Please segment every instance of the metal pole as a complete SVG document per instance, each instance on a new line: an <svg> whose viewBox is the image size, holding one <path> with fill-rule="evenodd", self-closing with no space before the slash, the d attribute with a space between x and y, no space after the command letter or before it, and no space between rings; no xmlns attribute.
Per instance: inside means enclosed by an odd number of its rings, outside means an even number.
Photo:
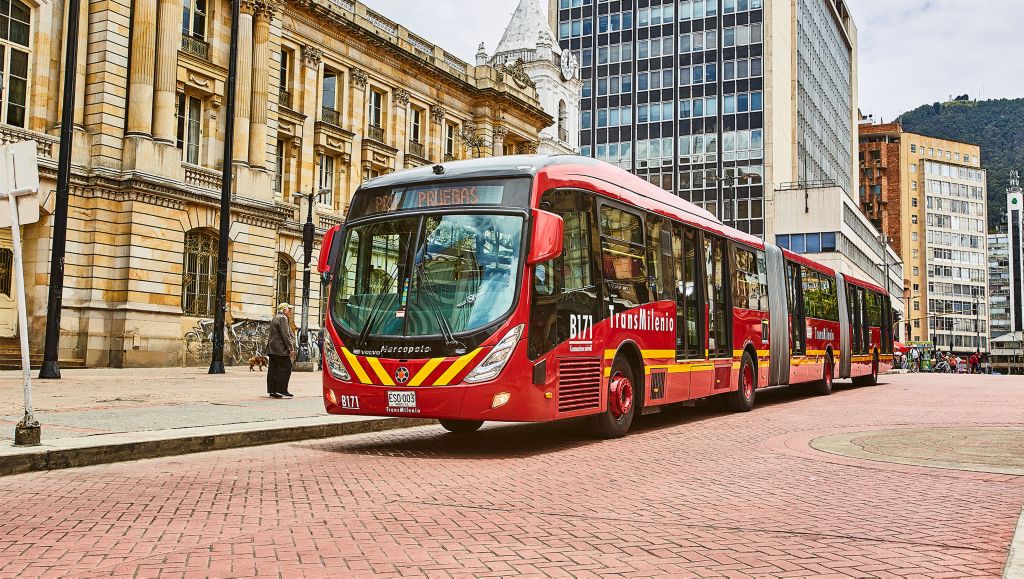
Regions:
<svg viewBox="0 0 1024 579"><path fill-rule="evenodd" d="M232 190L233 151L235 107L235 97L237 78L237 60L240 11L240 0L230 0L231 8L231 22L228 77L226 87L226 114L224 144L219 232L219 239L213 336L213 348L209 374L225 374L224 357L224 329L226 309L226 287L228 252L228 238L230 230L230 206Z"/></svg>
<svg viewBox="0 0 1024 579"><path fill-rule="evenodd" d="M24 418L17 424L15 432L15 446L40 444L40 428L38 422L34 419L31 394L31 378L28 335L27 306L25 294L22 247L17 197L13 189L6 192L10 204L13 253L13 263L18 314L20 346L23 377ZM6 171L6 186L11 187L15 184L14 156L7 152L4 159Z"/></svg>
<svg viewBox="0 0 1024 579"><path fill-rule="evenodd" d="M308 326L308 317L310 293L310 269L312 249L314 239L313 208L314 193L311 191L308 197L309 206L307 220L303 228L303 244L304 258L303 281L302 310L302 317L297 358L298 362L310 362Z"/></svg>
<svg viewBox="0 0 1024 579"><path fill-rule="evenodd" d="M64 61L64 80L59 151L52 242L46 327L44 345L44 357L39 376L40 379L60 379L61 375L58 360L66 243L69 198L69 183L72 147L77 70L80 0L68 0L67 32ZM23 326L21 331L28 331L27 326Z"/></svg>

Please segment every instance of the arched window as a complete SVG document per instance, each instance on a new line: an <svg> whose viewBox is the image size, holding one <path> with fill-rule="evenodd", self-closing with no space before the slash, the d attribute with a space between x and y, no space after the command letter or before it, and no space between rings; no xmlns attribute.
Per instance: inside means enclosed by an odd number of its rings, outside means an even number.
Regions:
<svg viewBox="0 0 1024 579"><path fill-rule="evenodd" d="M218 236L209 230L195 229L186 233L184 245L184 256L182 284L182 307L184 315L200 317L209 317L214 315L218 248Z"/></svg>
<svg viewBox="0 0 1024 579"><path fill-rule="evenodd" d="M31 11L28 5L18 0L0 0L0 71L2 103L0 103L0 123L26 128L27 108L29 90L29 60Z"/></svg>
<svg viewBox="0 0 1024 579"><path fill-rule="evenodd" d="M292 290L294 286L294 262L288 254L278 253L275 290L275 309L277 304L286 303L292 304L293 295Z"/></svg>
<svg viewBox="0 0 1024 579"><path fill-rule="evenodd" d="M568 118L566 103L564 100L560 100L558 110L558 136L559 140L564 141L568 140L567 122Z"/></svg>

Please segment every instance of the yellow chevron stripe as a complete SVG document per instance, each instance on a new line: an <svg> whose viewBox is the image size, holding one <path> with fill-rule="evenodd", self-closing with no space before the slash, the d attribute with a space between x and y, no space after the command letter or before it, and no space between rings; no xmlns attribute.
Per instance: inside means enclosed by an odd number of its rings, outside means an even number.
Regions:
<svg viewBox="0 0 1024 579"><path fill-rule="evenodd" d="M440 377L435 384L435 386L441 386L448 385L451 380L482 350L478 348L454 361L449 367Z"/></svg>
<svg viewBox="0 0 1024 579"><path fill-rule="evenodd" d="M412 379L409 384L409 386L419 386L431 373L434 369L444 361L444 358L432 358L422 367Z"/></svg>
<svg viewBox="0 0 1024 579"><path fill-rule="evenodd" d="M357 359L350 351L343 347L342 349L342 353L359 380L365 384L374 384L359 363Z"/></svg>
<svg viewBox="0 0 1024 579"><path fill-rule="evenodd" d="M374 370L382 385L389 386L396 385L384 369L377 358L373 357L367 357L366 359L370 367Z"/></svg>

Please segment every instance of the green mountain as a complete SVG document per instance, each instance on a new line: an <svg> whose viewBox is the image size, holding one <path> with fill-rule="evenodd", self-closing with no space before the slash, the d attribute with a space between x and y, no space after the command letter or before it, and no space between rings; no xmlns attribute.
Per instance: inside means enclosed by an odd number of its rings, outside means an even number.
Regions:
<svg viewBox="0 0 1024 579"><path fill-rule="evenodd" d="M1024 171L1024 99L1007 99L972 101L963 96L952 102L921 106L903 114L900 119L905 130L923 135L966 142L981 145L981 166L987 170L987 184L989 207L989 227L992 231L1001 223L1005 223L1006 198L1005 191L1008 186L1011 168Z"/></svg>

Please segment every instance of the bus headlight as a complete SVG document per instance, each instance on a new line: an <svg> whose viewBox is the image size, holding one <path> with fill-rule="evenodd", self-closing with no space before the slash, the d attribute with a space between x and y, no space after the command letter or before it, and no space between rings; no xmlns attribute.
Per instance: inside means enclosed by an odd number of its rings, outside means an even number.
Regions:
<svg viewBox="0 0 1024 579"><path fill-rule="evenodd" d="M326 362L326 366L333 377L339 380L350 382L351 377L340 358L335 348L330 334L325 333L323 344L323 355Z"/></svg>
<svg viewBox="0 0 1024 579"><path fill-rule="evenodd" d="M524 330L524 325L520 324L512 329L497 343L484 360L471 371L464 381L468 383L475 383L490 380L498 376L510 358Z"/></svg>

